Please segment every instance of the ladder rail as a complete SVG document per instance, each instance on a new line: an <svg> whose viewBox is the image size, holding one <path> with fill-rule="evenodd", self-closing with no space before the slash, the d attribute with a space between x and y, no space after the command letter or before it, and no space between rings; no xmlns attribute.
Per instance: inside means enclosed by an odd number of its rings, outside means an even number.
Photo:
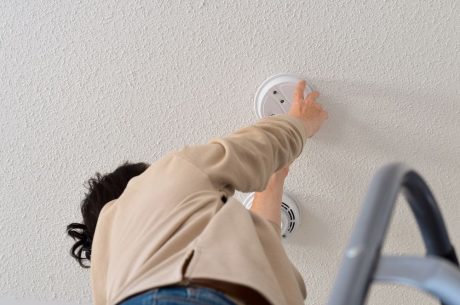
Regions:
<svg viewBox="0 0 460 305"><path fill-rule="evenodd" d="M379 282L383 282L396 283L414 287L420 290L427 292L441 300L445 305L460 305L460 273L455 265L443 259L438 258L435 256L428 257L406 256L383 256L380 260L374 277L374 281Z"/></svg>
<svg viewBox="0 0 460 305"><path fill-rule="evenodd" d="M342 263L334 284L331 296L328 305L355 305L364 304L368 293L368 289L379 262L380 254L398 195L402 191L415 217L425 245L428 255L434 255L448 260L458 266L458 260L450 240L440 211L436 201L428 186L419 174L405 164L397 162L389 164L383 167L374 175L364 200L361 212L353 229L352 236L343 256Z"/></svg>

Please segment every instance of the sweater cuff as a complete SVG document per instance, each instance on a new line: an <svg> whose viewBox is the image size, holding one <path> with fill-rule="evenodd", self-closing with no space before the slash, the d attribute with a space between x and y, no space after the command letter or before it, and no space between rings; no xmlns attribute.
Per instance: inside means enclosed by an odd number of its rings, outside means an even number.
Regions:
<svg viewBox="0 0 460 305"><path fill-rule="evenodd" d="M296 127L296 128L301 135L303 142L304 143L305 143L308 137L307 138L307 133L304 125L301 119L295 117L291 115L285 114L275 115L274 117L282 119L287 121Z"/></svg>

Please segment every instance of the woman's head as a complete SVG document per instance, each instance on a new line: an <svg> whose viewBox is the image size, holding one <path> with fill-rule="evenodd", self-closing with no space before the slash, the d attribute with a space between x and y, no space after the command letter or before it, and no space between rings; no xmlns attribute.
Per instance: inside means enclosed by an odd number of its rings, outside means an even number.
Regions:
<svg viewBox="0 0 460 305"><path fill-rule="evenodd" d="M105 204L117 198L122 194L130 179L141 174L147 169L149 165L145 163L132 163L126 162L111 173L103 175L96 173L94 177L90 178L85 186L88 190L84 198L81 203L81 211L83 218L83 223L72 223L67 226L67 234L77 241L71 248L70 253L84 269L91 266L82 264L84 260L90 261L91 257L91 250L92 242L99 214Z"/></svg>

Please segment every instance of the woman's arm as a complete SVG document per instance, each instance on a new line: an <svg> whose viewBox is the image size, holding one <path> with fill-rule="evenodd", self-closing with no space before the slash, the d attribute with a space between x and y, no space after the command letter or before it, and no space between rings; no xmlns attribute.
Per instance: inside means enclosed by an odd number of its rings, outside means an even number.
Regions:
<svg viewBox="0 0 460 305"><path fill-rule="evenodd" d="M271 176L266 189L262 192L256 192L254 198L251 209L250 210L255 213L264 218L274 223L279 227L281 226L281 210L282 198L284 187L285 178L287 177L289 169L288 164L284 167L276 172Z"/></svg>
<svg viewBox="0 0 460 305"><path fill-rule="evenodd" d="M301 120L289 115L278 115L262 119L253 125L243 128L224 138L214 138L208 144L186 146L175 154L185 159L191 163L207 176L216 189L225 192L227 196L232 196L235 190L243 192L263 191L266 187L271 175L285 165L291 163L300 155L307 137L306 132Z"/></svg>

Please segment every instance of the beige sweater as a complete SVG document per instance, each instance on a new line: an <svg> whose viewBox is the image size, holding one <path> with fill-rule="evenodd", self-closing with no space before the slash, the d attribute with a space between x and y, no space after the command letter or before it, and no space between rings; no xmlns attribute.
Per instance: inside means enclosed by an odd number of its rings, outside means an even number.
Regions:
<svg viewBox="0 0 460 305"><path fill-rule="evenodd" d="M212 139L208 144L187 146L178 151L171 152L152 164L144 173L130 180L126 189L119 198L106 204L100 214L93 240L91 266L91 281L94 305L114 305L129 297L152 288L166 285L194 283L222 290L239 304L265 304L288 305L302 304L306 296L305 284L300 274L287 257L281 241L280 228L275 224L244 208L242 204L232 197L235 191L248 192L264 190L272 173L294 160L300 155L307 137L303 124L300 120L288 115L278 115L259 120L256 124L241 129L227 137Z"/></svg>

